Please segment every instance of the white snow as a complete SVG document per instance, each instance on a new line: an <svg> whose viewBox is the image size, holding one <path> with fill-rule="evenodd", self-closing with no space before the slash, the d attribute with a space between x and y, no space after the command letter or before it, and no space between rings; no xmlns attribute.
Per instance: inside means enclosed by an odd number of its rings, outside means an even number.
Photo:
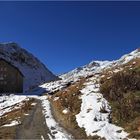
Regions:
<svg viewBox="0 0 140 140"><path fill-rule="evenodd" d="M34 106L38 103L33 103L30 105Z"/></svg>
<svg viewBox="0 0 140 140"><path fill-rule="evenodd" d="M27 116L30 115L26 113L23 115Z"/></svg>
<svg viewBox="0 0 140 140"><path fill-rule="evenodd" d="M56 97L52 100L55 101L59 100L59 97Z"/></svg>
<svg viewBox="0 0 140 140"><path fill-rule="evenodd" d="M140 50L138 49L135 50L128 54L124 55L118 60L116 60L116 63L120 63L125 64L132 60L132 59L139 58L140 58Z"/></svg>
<svg viewBox="0 0 140 140"><path fill-rule="evenodd" d="M105 140L117 140L126 138L128 134L126 132L125 133L121 127L118 127L113 124L109 123L109 117L111 109L111 108L108 103L99 92L99 87L98 80L99 78L97 74L95 77L90 79L85 85L85 89L84 87L81 91L82 95L81 98L82 100L81 109L80 113L76 115L76 120L79 126L80 127L85 129L87 136L92 136L97 135L103 138L103 137L107 139ZM103 109L104 112L100 111ZM117 132L120 131L122 132Z"/></svg>
<svg viewBox="0 0 140 140"><path fill-rule="evenodd" d="M122 70L119 69L116 69L112 72L117 73Z"/></svg>
<svg viewBox="0 0 140 140"><path fill-rule="evenodd" d="M41 139L44 140L45 140L43 136L44 135L41 135Z"/></svg>
<svg viewBox="0 0 140 140"><path fill-rule="evenodd" d="M69 109L67 108L63 110L62 113L64 114L68 114L69 113Z"/></svg>
<svg viewBox="0 0 140 140"><path fill-rule="evenodd" d="M13 121L9 124L2 125L1 127L10 127L15 126L21 124L21 122L16 120Z"/></svg>
<svg viewBox="0 0 140 140"><path fill-rule="evenodd" d="M46 83L42 85L39 86L47 91L47 93L57 92L55 91L61 90L66 87L69 82L70 82L69 79L65 79L65 80L54 81L49 83Z"/></svg>
<svg viewBox="0 0 140 140"><path fill-rule="evenodd" d="M67 133L64 129L59 126L59 125L55 120L52 115L51 110L50 103L47 98L47 96L44 96L40 97L40 98L42 102L42 105L44 109L43 112L45 116L46 120L47 127L48 127L51 133L51 135L49 135L50 138L54 140L54 139L59 140L67 140L71 139L71 135L67 134ZM52 136L53 134L53 138Z"/></svg>
<svg viewBox="0 0 140 140"><path fill-rule="evenodd" d="M20 108L23 104L22 100L23 101L26 101L30 99L26 96L22 95L18 96L20 95L12 95L12 94L9 96L0 96L0 116L1 116L6 113L12 111L12 110Z"/></svg>
<svg viewBox="0 0 140 140"><path fill-rule="evenodd" d="M77 68L67 73L60 76L60 78L64 79L62 80L66 79L70 81L74 81L74 82L78 80L78 79L82 77L86 77L95 74L93 73L97 73L101 71L101 70L106 68L112 65L113 62L114 64L114 61L93 61L87 65Z"/></svg>

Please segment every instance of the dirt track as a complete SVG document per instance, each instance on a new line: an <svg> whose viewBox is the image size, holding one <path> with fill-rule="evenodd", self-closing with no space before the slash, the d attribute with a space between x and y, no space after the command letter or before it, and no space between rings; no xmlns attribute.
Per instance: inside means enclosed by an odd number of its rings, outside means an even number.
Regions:
<svg viewBox="0 0 140 140"><path fill-rule="evenodd" d="M14 120L16 120L20 122L20 123L21 124L7 127L1 127L0 125L0 139L23 139L21 140L29 139L36 140L34 139L40 140L40 139L44 140L50 139L49 136L51 136L51 138L55 138L55 134L59 132L55 131L51 134L49 129L48 128L46 124L46 120L44 115L42 111L43 111L43 106L42 108L41 100L37 99L35 99L29 104L31 105L27 106L26 111L24 110L18 110L18 111L18 115L17 112L13 112L13 117L15 118L12 118ZM12 117L12 114L9 114L9 116L10 119L6 119L10 121L11 123L11 119L10 117ZM55 130L55 128L50 128L53 130ZM22 112L21 115L19 112Z"/></svg>
<svg viewBox="0 0 140 140"><path fill-rule="evenodd" d="M24 117L24 118L21 123L21 125L18 125L16 128L16 137L14 138L19 139L49 139L48 135L49 131L46 124L44 116L42 112L42 110L41 101L37 100L35 100L36 104L28 113L29 113L29 115Z"/></svg>

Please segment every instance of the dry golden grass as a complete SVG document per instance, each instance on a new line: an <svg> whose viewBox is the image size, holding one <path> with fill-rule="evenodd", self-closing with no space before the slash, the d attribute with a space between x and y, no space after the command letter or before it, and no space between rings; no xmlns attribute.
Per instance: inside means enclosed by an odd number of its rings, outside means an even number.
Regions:
<svg viewBox="0 0 140 140"><path fill-rule="evenodd" d="M140 59L135 59L122 66L122 71L121 71L117 73L108 74L109 72L104 73L105 76L101 79L100 83L101 85L100 90L101 92L108 101L109 101L112 108L112 122L124 127L129 133L130 131L130 136L132 136L138 138L140 135L139 136L140 130L139 132L140 120ZM133 134L137 134L136 136ZM110 78L107 77L109 76Z"/></svg>
<svg viewBox="0 0 140 140"><path fill-rule="evenodd" d="M104 71L100 74L105 76L103 78L102 77L100 81L102 85L103 82L108 80L109 81L110 78L109 77L111 77L115 74L117 74L113 71L115 70L116 70L116 69L124 72L130 69L132 70L136 69L140 67L140 58L136 58L132 60L127 63L120 66L116 66L103 70ZM108 79L107 78L108 76Z"/></svg>
<svg viewBox="0 0 140 140"><path fill-rule="evenodd" d="M15 134L16 128L15 126L11 127L4 127L0 128L0 139L7 140L5 139L10 139L8 140L13 139L15 138Z"/></svg>

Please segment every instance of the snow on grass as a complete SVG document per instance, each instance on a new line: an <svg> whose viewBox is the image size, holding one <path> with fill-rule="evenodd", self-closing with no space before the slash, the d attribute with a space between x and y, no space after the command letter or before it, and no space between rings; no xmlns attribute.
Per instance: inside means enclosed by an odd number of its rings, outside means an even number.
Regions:
<svg viewBox="0 0 140 140"><path fill-rule="evenodd" d="M42 134L41 136L41 140L45 140Z"/></svg>
<svg viewBox="0 0 140 140"><path fill-rule="evenodd" d="M27 116L30 115L26 113L23 115Z"/></svg>
<svg viewBox="0 0 140 140"><path fill-rule="evenodd" d="M65 132L65 130L59 126L59 125L55 120L52 115L51 110L50 103L47 98L48 98L47 96L44 96L40 97L40 98L42 102L42 105L44 109L43 112L45 116L47 126L49 129L51 133L52 134L49 134L50 139L63 140L67 140L71 139L71 136Z"/></svg>
<svg viewBox="0 0 140 140"><path fill-rule="evenodd" d="M57 91L63 89L65 86L66 88L66 86L68 82L69 81L62 80L58 80L60 81L55 81L48 83L46 83L40 86L41 88L46 89L47 92L49 93Z"/></svg>
<svg viewBox="0 0 140 140"><path fill-rule="evenodd" d="M85 84L85 88L81 90L82 95L81 98L82 100L81 109L80 113L76 115L76 120L80 128L85 128L85 129L87 136L92 136L97 135L108 140L118 140L126 138L128 134L125 132L124 132L122 128L114 125L114 124L109 123L110 109L110 107L108 103L99 92L99 84L95 84L97 83L96 79L98 79L98 76L95 77L90 79L90 81Z"/></svg>
<svg viewBox="0 0 140 140"><path fill-rule="evenodd" d="M64 114L68 114L69 113L69 109L67 108L66 108L61 112Z"/></svg>
<svg viewBox="0 0 140 140"><path fill-rule="evenodd" d="M7 96L0 96L0 116L1 116L6 113L12 111L13 109L17 109L21 107L23 103L21 102L27 100L28 100L30 99L26 96L22 95L11 95Z"/></svg>
<svg viewBox="0 0 140 140"><path fill-rule="evenodd" d="M21 122L16 120L12 121L10 124L6 124L0 127L10 127L15 126L21 124Z"/></svg>
<svg viewBox="0 0 140 140"><path fill-rule="evenodd" d="M86 65L75 69L67 73L60 76L60 78L62 78L64 80L68 79L67 80L76 82L80 77L86 77L94 74L99 72L103 69L111 66L114 62L115 61L94 61L90 62L90 63Z"/></svg>
<svg viewBox="0 0 140 140"><path fill-rule="evenodd" d="M140 58L140 50L138 49L135 50L128 54L124 55L118 60L115 62L125 64L136 58Z"/></svg>
<svg viewBox="0 0 140 140"><path fill-rule="evenodd" d="M55 97L53 101L55 101L59 100L59 97Z"/></svg>
<svg viewBox="0 0 140 140"><path fill-rule="evenodd" d="M34 106L38 103L33 103L30 105Z"/></svg>

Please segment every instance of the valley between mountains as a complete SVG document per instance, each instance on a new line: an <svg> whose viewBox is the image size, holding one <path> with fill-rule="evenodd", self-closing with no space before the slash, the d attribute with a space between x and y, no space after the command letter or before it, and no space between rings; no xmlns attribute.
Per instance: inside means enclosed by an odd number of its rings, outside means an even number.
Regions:
<svg viewBox="0 0 140 140"><path fill-rule="evenodd" d="M49 80L44 83L40 82L38 86L33 86L23 94L0 95L0 139L38 139L63 140L80 139L103 140L140 140L140 48L128 54L122 56L119 60L111 61L94 61L84 66L75 69L58 77L53 75L54 79ZM33 77L32 79L36 85L41 79ZM44 67L40 64L39 66L44 72ZM27 83L31 83L27 76ZM53 73L49 72L50 76ZM30 72L31 68L27 70ZM21 65L22 68L25 65ZM36 72L34 71L34 77ZM43 76L47 76L42 73ZM43 78L44 80L48 78ZM36 79L36 82L33 80Z"/></svg>

